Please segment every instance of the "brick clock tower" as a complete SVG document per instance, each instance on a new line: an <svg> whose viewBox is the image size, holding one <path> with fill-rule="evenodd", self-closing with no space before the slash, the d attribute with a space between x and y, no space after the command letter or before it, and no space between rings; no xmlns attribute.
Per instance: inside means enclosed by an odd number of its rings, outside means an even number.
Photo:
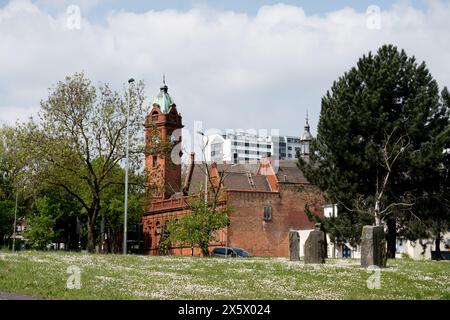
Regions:
<svg viewBox="0 0 450 320"><path fill-rule="evenodd" d="M159 93L152 103L152 108L150 112L146 117L145 125L146 137L146 149L145 153L146 159L145 165L146 169L149 196L150 202L156 200L162 200L170 198L173 194L181 192L181 138L182 118L176 109L176 105L168 93L168 87L163 78L163 84L160 89Z"/></svg>

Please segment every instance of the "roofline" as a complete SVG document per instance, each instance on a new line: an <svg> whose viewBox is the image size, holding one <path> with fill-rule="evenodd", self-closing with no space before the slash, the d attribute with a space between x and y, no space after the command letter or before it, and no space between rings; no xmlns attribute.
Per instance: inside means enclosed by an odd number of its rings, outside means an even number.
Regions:
<svg viewBox="0 0 450 320"><path fill-rule="evenodd" d="M236 192L253 193L260 193L275 194L279 194L279 192L272 191L256 190L237 189L236 189L227 189L226 192Z"/></svg>

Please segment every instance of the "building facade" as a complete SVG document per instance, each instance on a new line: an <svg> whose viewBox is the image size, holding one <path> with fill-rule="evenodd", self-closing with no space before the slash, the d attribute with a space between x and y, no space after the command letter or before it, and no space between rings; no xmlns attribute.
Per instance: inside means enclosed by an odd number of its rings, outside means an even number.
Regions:
<svg viewBox="0 0 450 320"><path fill-rule="evenodd" d="M205 152L206 161L241 163L248 163L260 161L264 157L268 157L279 160L295 160L299 155L309 153L309 144L312 139L308 122L308 118L306 118L305 132L302 137L288 136L262 136L241 130L235 131L230 131L223 135L219 134L208 135L203 145L206 145Z"/></svg>
<svg viewBox="0 0 450 320"><path fill-rule="evenodd" d="M168 92L168 87L164 83L160 92L153 102L150 112L146 118L146 171L149 186L147 208L143 217L144 239L144 251L151 255L162 254L161 243L165 233L164 224L171 219L176 219L189 213L188 197L203 197L205 188L205 168L207 164L213 181L218 181L217 177L224 176L221 187L223 191L220 200L220 205L229 205L232 209L229 225L216 233L216 240L210 243L210 248L224 245L244 248L256 256L288 256L289 251L288 236L290 230L306 230L313 229L314 223L309 221L305 211L306 203L315 214L323 216L324 199L321 193L307 181L296 165L296 160L279 160L275 165L271 157L261 157L258 162L250 163L208 161L204 162L196 161L195 155L191 153L189 166L183 184L181 180L181 163L177 157L181 157L181 151L177 153L178 148L181 144L181 137L178 133L182 127L182 118ZM164 254L183 255L192 255L192 248L180 246L164 249ZM252 143L257 146L246 146L256 151L269 149L269 142L255 138ZM193 255L199 255L201 251L196 248ZM236 142L248 143L236 138Z"/></svg>

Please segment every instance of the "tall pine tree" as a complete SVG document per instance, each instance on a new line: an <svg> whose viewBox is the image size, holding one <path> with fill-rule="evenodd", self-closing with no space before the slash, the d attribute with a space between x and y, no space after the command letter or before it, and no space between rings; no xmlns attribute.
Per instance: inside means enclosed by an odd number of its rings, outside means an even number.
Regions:
<svg viewBox="0 0 450 320"><path fill-rule="evenodd" d="M414 57L408 57L403 50L399 51L395 46L385 45L374 55L370 53L361 57L354 67L333 83L331 90L323 97L317 137L312 140L309 162L299 159L299 166L310 181L320 187L331 201L339 204L339 215L334 229L337 237L352 242L358 242L362 225L374 223L388 225L388 256L395 256L395 237L400 216L408 215L421 216L416 214L425 193L434 191L436 181L442 178L443 152L449 125L449 106L440 99L438 86L423 62L419 65ZM422 218L427 212L422 212Z"/></svg>

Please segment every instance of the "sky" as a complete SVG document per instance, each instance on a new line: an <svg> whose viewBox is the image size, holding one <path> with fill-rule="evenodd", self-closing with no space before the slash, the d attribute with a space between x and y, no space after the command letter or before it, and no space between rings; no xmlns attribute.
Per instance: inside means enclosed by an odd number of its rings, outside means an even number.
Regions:
<svg viewBox="0 0 450 320"><path fill-rule="evenodd" d="M148 111L152 100L158 93L164 72L170 93L183 117L185 128L193 131L194 121L202 121L203 131L234 129L277 130L283 135L302 135L307 110L312 133L316 134L322 98L335 80L355 65L359 57L390 42L426 64L441 87L450 85L450 1L364 1L273 1L239 0L217 1L171 0L167 1L69 0L0 0L0 123L13 124L16 120L25 121L28 117L37 115L40 101L48 96L48 89L68 75L82 70L96 84L106 81L118 90L123 90L129 77L145 81Z"/></svg>

